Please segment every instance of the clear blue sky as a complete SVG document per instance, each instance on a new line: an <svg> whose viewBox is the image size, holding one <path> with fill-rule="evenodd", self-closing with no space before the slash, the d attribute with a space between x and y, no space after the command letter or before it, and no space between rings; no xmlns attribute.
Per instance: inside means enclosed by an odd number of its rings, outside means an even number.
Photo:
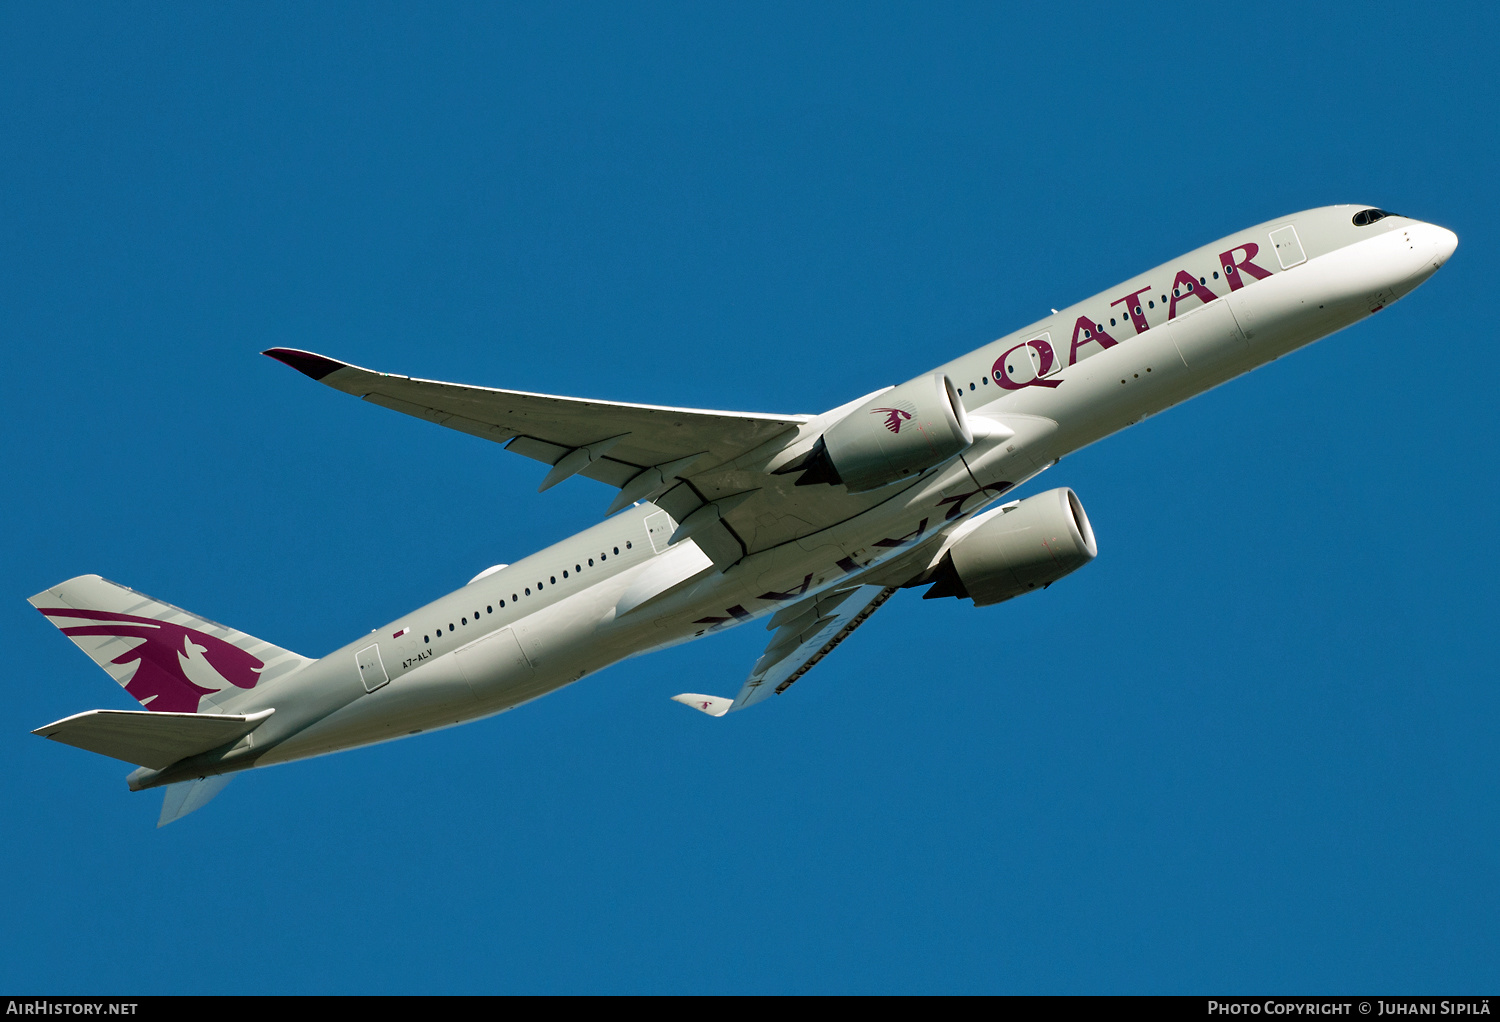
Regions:
<svg viewBox="0 0 1500 1022"><path fill-rule="evenodd" d="M1015 992L1492 992L1500 980L1495 385L1497 99L1494 6L1207 4L1095 8L977 4L10 5L0 8L0 329L4 329L1 629L10 658L0 766L8 780L0 842L0 988L41 992L980 991ZM815 412L913 375L1185 250L1264 219L1335 201L1376 204L1456 229L1459 252L1435 279L1376 318L1064 460L1031 486L1076 488L1101 539L1099 560L1046 592L993 609L903 595L782 699L717 722L667 701L683 689L734 694L767 635L757 626L623 664L507 716L435 735L239 777L208 809L157 832L158 794L128 794L122 764L31 737L28 730L81 709L134 705L23 600L71 575L93 571L312 656L372 627L597 520L613 491L581 478L538 496L541 467L489 444L350 400L256 354L273 344L308 348L390 372L600 398L777 412Z"/></svg>

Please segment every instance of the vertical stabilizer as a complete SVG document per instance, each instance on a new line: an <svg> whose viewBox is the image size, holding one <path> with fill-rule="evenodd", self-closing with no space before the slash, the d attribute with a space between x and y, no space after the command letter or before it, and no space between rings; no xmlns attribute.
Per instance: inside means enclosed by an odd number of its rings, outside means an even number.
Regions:
<svg viewBox="0 0 1500 1022"><path fill-rule="evenodd" d="M216 796L231 780L232 775L223 774L166 785L162 808L157 827L162 827L204 806Z"/></svg>
<svg viewBox="0 0 1500 1022"><path fill-rule="evenodd" d="M28 601L148 710L183 713L232 712L248 690L314 661L92 574L71 579L32 597Z"/></svg>

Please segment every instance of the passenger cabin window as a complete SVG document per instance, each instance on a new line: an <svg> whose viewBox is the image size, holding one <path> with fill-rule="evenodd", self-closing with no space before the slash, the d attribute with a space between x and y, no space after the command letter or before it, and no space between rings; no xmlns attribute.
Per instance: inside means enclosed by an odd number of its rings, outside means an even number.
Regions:
<svg viewBox="0 0 1500 1022"><path fill-rule="evenodd" d="M1374 223L1388 216L1400 215L1375 208L1358 211L1352 218L1352 223L1356 226L1366 226Z"/></svg>

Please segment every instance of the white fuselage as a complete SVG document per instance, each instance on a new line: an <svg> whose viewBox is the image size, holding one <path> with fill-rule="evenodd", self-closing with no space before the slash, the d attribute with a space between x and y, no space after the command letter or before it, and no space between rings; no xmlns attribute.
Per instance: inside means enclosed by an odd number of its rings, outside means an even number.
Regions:
<svg viewBox="0 0 1500 1022"><path fill-rule="evenodd" d="M502 712L631 656L760 617L821 590L868 578L899 585L902 570L915 576L978 511L1073 451L1367 316L1412 290L1443 264L1457 243L1450 231L1397 216L1363 228L1350 225L1351 206L1313 210L1231 235L936 368L957 384L977 437L972 448L916 477L873 492L828 499L825 515L798 538L749 553L722 571L690 540L667 546L675 522L654 504L642 504L449 594L254 692L255 704L278 712L232 750L131 779L134 787L288 761L439 728ZM807 424L809 439L830 421L826 415Z"/></svg>

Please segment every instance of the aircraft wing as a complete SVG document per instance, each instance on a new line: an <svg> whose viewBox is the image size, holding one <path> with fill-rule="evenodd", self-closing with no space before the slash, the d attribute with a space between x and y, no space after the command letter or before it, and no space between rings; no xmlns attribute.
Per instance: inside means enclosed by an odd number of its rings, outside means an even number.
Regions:
<svg viewBox="0 0 1500 1022"><path fill-rule="evenodd" d="M553 466L540 487L544 490L576 473L623 489L610 511L652 496L673 484L678 473L728 461L813 418L805 415L770 415L687 409L572 398L441 382L376 372L313 353L275 347L263 353L324 384L382 406L505 445L507 449Z"/></svg>
<svg viewBox="0 0 1500 1022"><path fill-rule="evenodd" d="M773 694L780 694L804 675L863 623L897 591L897 587L863 585L802 600L785 608L773 616L767 627L774 630L773 637L734 700L690 693L674 696L675 700L714 716L749 707Z"/></svg>

